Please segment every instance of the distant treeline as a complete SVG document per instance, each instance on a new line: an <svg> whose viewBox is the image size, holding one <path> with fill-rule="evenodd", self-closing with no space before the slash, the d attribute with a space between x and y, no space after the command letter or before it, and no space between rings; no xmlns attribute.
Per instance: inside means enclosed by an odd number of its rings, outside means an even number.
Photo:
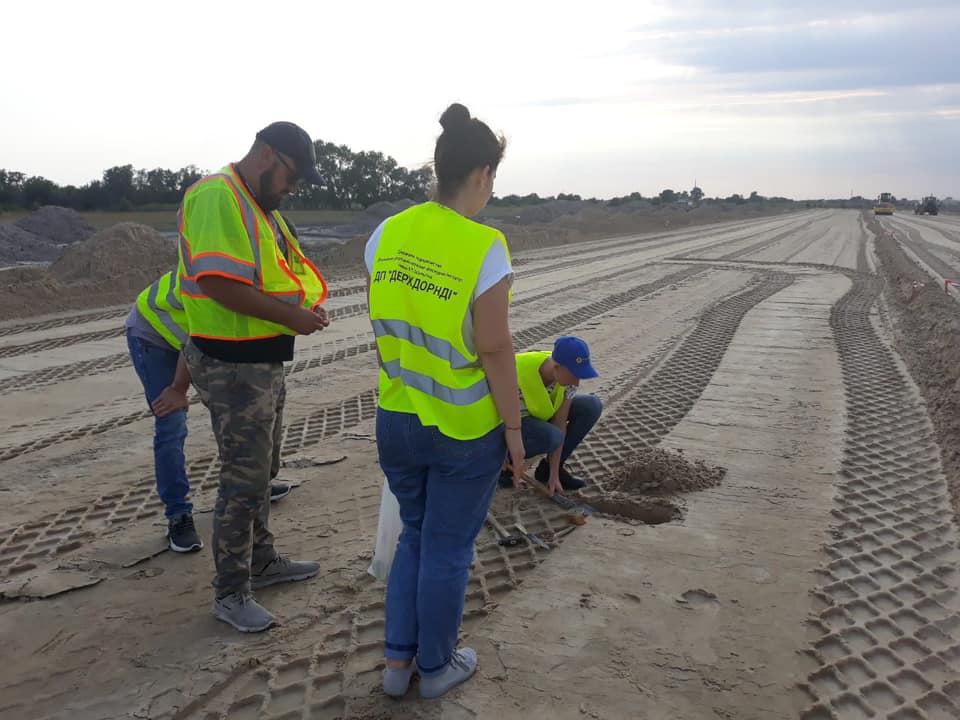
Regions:
<svg viewBox="0 0 960 720"><path fill-rule="evenodd" d="M34 209L43 205L58 205L82 211L101 210L121 211L179 204L186 189L208 172L192 165L176 170L162 168L138 169L129 164L107 168L101 178L80 186L68 185L62 186L42 176L29 176L22 172L0 169L0 209ZM432 170L428 167L412 170L399 166L395 159L378 152L354 152L349 147L317 140L316 145L319 168L328 181L324 187L302 187L288 200L291 207L306 209L341 209L364 208L376 202L406 199L417 201L425 199L433 180Z"/></svg>
<svg viewBox="0 0 960 720"><path fill-rule="evenodd" d="M58 205L82 211L103 210L120 211L177 205L188 187L208 172L191 165L175 170L162 168L138 169L129 164L107 168L101 178L81 186L61 185L41 176L29 176L22 172L0 169L0 210L33 209L45 205ZM399 165L394 158L375 151L354 152L347 146L316 140L319 169L328 182L322 187L300 187L288 201L290 207L300 209L361 209L381 201L413 200L420 201L427 197L434 182L433 170L428 166L412 170ZM542 197L537 194L496 196L491 199L490 205L518 207L561 201L587 202L615 207L630 203L646 202L656 206L675 205L689 207L704 204L743 204L767 201L789 203L794 201L780 197L765 197L754 191L746 196L735 194L725 197L708 198L699 186L688 190L665 189L655 196L644 196L638 192L606 199L562 193L555 196ZM806 206L824 202L840 204L850 201L813 201Z"/></svg>
<svg viewBox="0 0 960 720"><path fill-rule="evenodd" d="M666 205L677 204L688 205L711 204L741 204L766 201L779 202L794 202L786 198L778 197L767 198L754 191L747 197L736 193L726 197L708 198L700 187L694 186L691 190L675 191L671 189L664 189L658 195L644 196L637 191L627 195L604 199L593 197L584 199L579 195L561 193L555 196L541 197L535 193L522 196L513 194L501 197L493 197L489 204L507 206L530 206L555 201L582 201L614 207L633 202L646 202L653 205Z"/></svg>

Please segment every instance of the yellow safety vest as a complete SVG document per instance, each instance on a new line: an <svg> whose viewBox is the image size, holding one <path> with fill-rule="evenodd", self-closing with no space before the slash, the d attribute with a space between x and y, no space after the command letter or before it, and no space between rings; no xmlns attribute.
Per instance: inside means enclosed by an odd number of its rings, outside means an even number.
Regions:
<svg viewBox="0 0 960 720"><path fill-rule="evenodd" d="M556 414L565 399L565 388L558 383L549 394L538 371L544 361L551 357L552 353L548 352L529 352L517 354L516 358L518 377L518 382L527 414L535 418L543 420L550 420Z"/></svg>
<svg viewBox="0 0 960 720"><path fill-rule="evenodd" d="M170 271L162 276L138 295L136 302L139 312L155 330L177 350L181 349L189 334L186 314L181 301L179 287L179 276L176 271Z"/></svg>
<svg viewBox="0 0 960 720"><path fill-rule="evenodd" d="M497 229L474 222L439 204L428 202L411 208L386 220L372 266L369 311L380 359L379 406L387 410L416 414L424 425L437 427L445 436L461 440L480 438L502 423L473 343L472 302L483 260L495 242L507 247L504 236Z"/></svg>
<svg viewBox="0 0 960 720"><path fill-rule="evenodd" d="M313 309L327 298L327 287L322 275L304 254L278 211L271 215L287 246L286 257L278 245L271 223L231 166L227 166L218 173L201 179L187 190L180 210L179 235L179 281L181 297L191 336L230 341L261 339L296 334L294 330L282 325L232 311L205 295L196 280L204 276L216 275L249 285L281 301Z"/></svg>

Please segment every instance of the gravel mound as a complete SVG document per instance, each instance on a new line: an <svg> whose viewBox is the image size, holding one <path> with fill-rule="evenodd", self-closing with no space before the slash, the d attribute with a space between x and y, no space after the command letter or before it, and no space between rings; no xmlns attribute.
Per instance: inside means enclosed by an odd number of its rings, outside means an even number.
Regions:
<svg viewBox="0 0 960 720"><path fill-rule="evenodd" d="M85 222L75 210L54 206L44 206L30 215L13 223L0 223L0 264L11 264L29 262L48 262L59 257L63 250L63 246L85 240L94 234L95 230L90 224Z"/></svg>
<svg viewBox="0 0 960 720"><path fill-rule="evenodd" d="M55 206L43 206L29 216L18 221L13 224L24 230L39 236L54 244L70 244L84 240L95 234L95 228L84 220L76 210Z"/></svg>

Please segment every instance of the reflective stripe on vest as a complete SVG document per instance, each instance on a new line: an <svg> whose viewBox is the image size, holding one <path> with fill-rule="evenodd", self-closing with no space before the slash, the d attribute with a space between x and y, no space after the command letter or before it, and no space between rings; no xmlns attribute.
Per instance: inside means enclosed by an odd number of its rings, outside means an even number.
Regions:
<svg viewBox="0 0 960 720"><path fill-rule="evenodd" d="M264 213L232 167L200 180L186 192L179 216L179 279L184 308L189 318L190 334L208 338L238 341L297 334L286 326L233 312L208 297L201 287L198 278L213 275L244 283L285 304L313 309L327 298L327 286L321 274L305 255L278 212ZM213 219L190 214L204 212L206 207L217 208L214 212L227 213L222 224ZM237 243L239 232L244 232L247 245ZM287 249L287 253L281 253L278 233ZM228 242L231 252L218 252L218 244L225 249ZM191 239L202 250L194 254ZM214 233L195 237L192 233ZM211 198L203 193L216 193Z"/></svg>
<svg viewBox="0 0 960 720"><path fill-rule="evenodd" d="M179 237L181 256L184 260L184 273L187 279L191 280L201 273L216 274L247 282L248 284L262 287L259 241L259 230L255 211L229 174L217 173L203 180L220 179L224 181L236 199L239 206L254 260L252 264L221 253L209 252L192 255L189 244L182 232L182 206L178 212L180 232ZM204 296L195 282L190 291L196 296Z"/></svg>
<svg viewBox="0 0 960 720"><path fill-rule="evenodd" d="M178 296L175 272L168 272L139 294L137 301L137 307L144 319L173 347L179 350L186 341L188 336L186 315Z"/></svg>
<svg viewBox="0 0 960 720"><path fill-rule="evenodd" d="M165 310L159 307L157 303L159 287L157 281L150 287L147 299L147 304L157 315L160 321L169 332L175 336L182 346L187 340L188 334L175 323L169 313Z"/></svg>
<svg viewBox="0 0 960 720"><path fill-rule="evenodd" d="M478 367L480 363L463 355L449 342L438 337L428 334L421 329L403 320L393 319L374 319L372 323L375 336L379 338L388 336L401 339L423 348L436 357L446 361L455 369Z"/></svg>
<svg viewBox="0 0 960 720"><path fill-rule="evenodd" d="M400 379L405 386L414 388L424 393L449 404L459 406L467 406L482 400L490 394L489 386L485 376L468 388L453 388L443 385L430 376L402 367L399 359L385 363L381 366L386 375L392 379Z"/></svg>
<svg viewBox="0 0 960 720"><path fill-rule="evenodd" d="M383 227L370 278L369 309L380 361L379 406L386 410L416 414L423 425L436 427L446 436L464 441L481 437L501 424L473 339L471 316L473 297L483 260L494 243L506 245L502 235L494 228L476 223L437 203L422 203L388 219Z"/></svg>

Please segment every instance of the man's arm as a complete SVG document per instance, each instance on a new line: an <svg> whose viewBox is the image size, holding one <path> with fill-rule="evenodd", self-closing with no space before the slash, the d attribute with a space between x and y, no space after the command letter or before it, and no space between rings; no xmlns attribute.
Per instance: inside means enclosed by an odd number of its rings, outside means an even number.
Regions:
<svg viewBox="0 0 960 720"><path fill-rule="evenodd" d="M562 487L559 477L560 460L568 421L569 413L572 403L572 399L566 398L550 422L561 431L561 443L559 448L548 455L549 471L548 489L552 492L562 492Z"/></svg>
<svg viewBox="0 0 960 720"><path fill-rule="evenodd" d="M159 417L165 417L180 409L189 409L189 400L186 394L192 380L184 356L180 353L178 360L174 379L170 386L164 389L151 405L154 414Z"/></svg>
<svg viewBox="0 0 960 720"><path fill-rule="evenodd" d="M310 334L327 326L329 321L313 312L299 306L290 305L263 293L249 285L219 276L209 275L198 278L197 282L204 294L228 309L237 313L284 325L300 334Z"/></svg>

